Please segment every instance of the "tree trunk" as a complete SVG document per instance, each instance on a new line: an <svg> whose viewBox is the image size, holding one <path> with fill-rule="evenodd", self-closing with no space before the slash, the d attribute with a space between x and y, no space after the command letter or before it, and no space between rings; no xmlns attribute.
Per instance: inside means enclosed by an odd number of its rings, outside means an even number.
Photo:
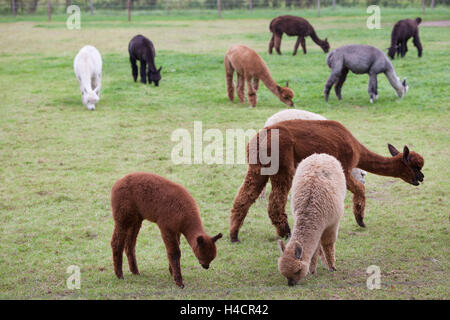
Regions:
<svg viewBox="0 0 450 320"><path fill-rule="evenodd" d="M169 13L169 0L165 0L165 9L167 14L169 15L170 11Z"/></svg>
<svg viewBox="0 0 450 320"><path fill-rule="evenodd" d="M16 14L16 7L15 0L11 0L11 6L12 14L15 18Z"/></svg>
<svg viewBox="0 0 450 320"><path fill-rule="evenodd" d="M424 15L425 13L425 0L422 0L422 11Z"/></svg>
<svg viewBox="0 0 450 320"><path fill-rule="evenodd" d="M320 16L320 0L317 0L318 14L319 18Z"/></svg>
<svg viewBox="0 0 450 320"><path fill-rule="evenodd" d="M332 7L334 11L336 8L336 0L333 0L332 3Z"/></svg>
<svg viewBox="0 0 450 320"><path fill-rule="evenodd" d="M48 21L51 21L51 0L48 0Z"/></svg>
<svg viewBox="0 0 450 320"><path fill-rule="evenodd" d="M93 0L90 0L89 6L90 10L90 14L93 15L94 13Z"/></svg>
<svg viewBox="0 0 450 320"><path fill-rule="evenodd" d="M249 0L249 7L250 11L253 11L253 1L251 0Z"/></svg>
<svg viewBox="0 0 450 320"><path fill-rule="evenodd" d="M32 0L29 8L29 13L35 13L37 8L38 0Z"/></svg>
<svg viewBox="0 0 450 320"><path fill-rule="evenodd" d="M128 12L128 21L131 21L131 0L128 0L128 6L127 4Z"/></svg>
<svg viewBox="0 0 450 320"><path fill-rule="evenodd" d="M72 0L68 0L64 1L66 2L66 10L67 8L68 7L72 4Z"/></svg>
<svg viewBox="0 0 450 320"><path fill-rule="evenodd" d="M221 19L221 0L217 0L217 6L218 14L218 18Z"/></svg>
<svg viewBox="0 0 450 320"><path fill-rule="evenodd" d="M432 0L431 3L431 8L434 9L435 4L435 0Z"/></svg>

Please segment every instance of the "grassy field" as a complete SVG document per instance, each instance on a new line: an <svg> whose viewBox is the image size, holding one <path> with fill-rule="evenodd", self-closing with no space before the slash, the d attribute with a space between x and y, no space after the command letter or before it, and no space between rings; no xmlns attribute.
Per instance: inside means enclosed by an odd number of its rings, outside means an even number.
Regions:
<svg viewBox="0 0 450 320"><path fill-rule="evenodd" d="M124 16L82 16L82 30L66 30L64 16L55 16L53 23L46 22L46 17L0 18L0 228L0 298L7 299L392 299L450 299L449 254L449 133L450 35L449 28L422 26L420 32L425 54L419 59L411 42L406 58L393 62L399 77L407 77L410 89L403 100L398 99L384 76L379 76L379 100L371 106L367 92L368 77L350 74L343 90L343 100L338 102L333 91L328 104L323 101L322 90L329 73L323 51L307 38L308 55L291 56L295 38L284 37L281 56L267 54L269 20L283 11L255 11L254 13L224 12L224 19L215 21L213 12L189 15L174 14L167 18L159 14L135 16L130 24ZM260 129L270 115L286 107L262 85L258 93L260 101L254 110L243 104L229 102L226 96L223 57L228 45L241 42L256 49L267 63L277 83L289 82L294 91L296 108L309 110L341 122L366 146L382 155L388 155L387 142L400 149L406 144L425 158L425 183L416 188L395 178L367 175L366 230L357 226L352 215L351 193L347 192L346 207L336 248L337 272L331 273L319 266L318 276L310 276L296 287L289 287L276 268L279 254L276 234L267 215L267 202L259 201L252 206L240 234L241 244L231 244L228 235L229 214L234 197L247 169L247 165L173 165L170 153L175 144L170 138L175 129L184 128L192 132L194 121L202 121L204 129ZM117 179L132 171L154 172L182 184L192 193L200 208L204 226L209 234L223 233L226 237L218 242L218 256L207 272L200 267L186 241L182 238L182 271L186 288L182 290L176 287L169 273L165 249L156 225L144 222L136 249L141 276L132 276L124 262L125 281L117 280L112 269L110 241L113 225L109 201L111 187ZM321 38L328 37L332 49L345 44L362 43L387 49L393 23L401 18L421 16L419 9L382 9L382 30L367 30L365 8L355 9L323 10L323 17L317 18L314 11L289 11L293 14L307 16ZM73 72L73 58L84 44L95 45L103 55L103 85L100 102L94 112L89 112L81 103L78 83ZM127 50L128 41L139 32L153 40L157 51L156 64L163 67L160 87L146 86L132 81ZM366 287L366 268L371 265L380 266L382 289L370 291ZM71 264L81 267L81 290L71 290L66 287L67 269ZM438 8L422 17L424 21L449 19L450 9Z"/></svg>

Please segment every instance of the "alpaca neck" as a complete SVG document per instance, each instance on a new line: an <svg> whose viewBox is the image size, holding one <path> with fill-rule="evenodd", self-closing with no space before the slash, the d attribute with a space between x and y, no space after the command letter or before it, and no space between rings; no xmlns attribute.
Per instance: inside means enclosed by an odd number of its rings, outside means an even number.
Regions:
<svg viewBox="0 0 450 320"><path fill-rule="evenodd" d="M189 244L193 250L196 248L197 244L197 237L205 234L198 212L197 211L194 215L190 215L188 219L187 218L188 221L181 232L185 237Z"/></svg>
<svg viewBox="0 0 450 320"><path fill-rule="evenodd" d="M375 174L385 176L398 177L399 170L398 165L398 157L387 157L381 156L369 150L361 145L362 149L360 155L359 162L357 166L359 168Z"/></svg>
<svg viewBox="0 0 450 320"><path fill-rule="evenodd" d="M153 60L150 54L151 53L148 53L145 58L146 62L148 65L149 70L154 73L157 71L156 68L155 64L154 63L154 58Z"/></svg>
<svg viewBox="0 0 450 320"><path fill-rule="evenodd" d="M313 29L310 36L313 41L319 46L322 48L325 44L325 41L321 40L317 35Z"/></svg>
<svg viewBox="0 0 450 320"><path fill-rule="evenodd" d="M392 66L385 73L385 74L389 82L396 92L399 97L402 97L403 95L403 86L401 82L395 72Z"/></svg>
<svg viewBox="0 0 450 320"><path fill-rule="evenodd" d="M320 244L320 239L322 232L316 232L319 230L311 230L311 226L301 219L296 219L294 231L291 237L291 241L293 241L294 246L296 241L301 245L302 249L302 253L301 260L305 262L310 263L311 259L313 256L317 248ZM305 242L304 239L308 239Z"/></svg>
<svg viewBox="0 0 450 320"><path fill-rule="evenodd" d="M279 98L280 98L279 86L278 85L274 80L270 74L269 70L268 70L267 66L265 66L265 70L261 73L259 77L260 79L271 92Z"/></svg>

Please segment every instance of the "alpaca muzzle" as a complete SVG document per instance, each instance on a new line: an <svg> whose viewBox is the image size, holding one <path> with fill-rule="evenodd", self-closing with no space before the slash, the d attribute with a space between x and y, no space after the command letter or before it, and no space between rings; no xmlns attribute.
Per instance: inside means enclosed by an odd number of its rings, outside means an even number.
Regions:
<svg viewBox="0 0 450 320"><path fill-rule="evenodd" d="M209 269L209 264L201 264L201 266L205 269Z"/></svg>

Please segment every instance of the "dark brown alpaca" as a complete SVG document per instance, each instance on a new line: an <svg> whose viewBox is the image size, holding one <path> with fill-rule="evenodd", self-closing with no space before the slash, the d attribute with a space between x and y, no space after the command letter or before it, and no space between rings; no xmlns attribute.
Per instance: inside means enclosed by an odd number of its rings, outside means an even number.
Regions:
<svg viewBox="0 0 450 320"><path fill-rule="evenodd" d="M329 52L330 46L327 39L323 40L319 39L313 27L306 19L299 17L288 15L280 16L271 21L269 29L273 34L269 44L269 54L271 54L274 46L278 54L281 54L280 48L282 35L285 33L289 36L298 36L297 41L295 45L293 55L296 55L300 43L305 55L307 52L305 39L308 35L319 46L320 46L325 53Z"/></svg>
<svg viewBox="0 0 450 320"><path fill-rule="evenodd" d="M413 43L417 48L418 52L418 56L421 57L423 48L419 38L419 33L418 26L421 22L423 20L419 17L414 20L410 19L401 20L396 23L393 28L391 35L391 45L388 50L388 54L392 60L394 58L396 53L403 58L408 50L407 47L407 41L413 36Z"/></svg>
<svg viewBox="0 0 450 320"><path fill-rule="evenodd" d="M258 160L256 164L250 164L245 178L235 198L231 212L230 229L231 242L238 242L238 233L250 207L255 201L270 178L272 186L268 207L268 214L280 237L290 236L290 231L285 210L285 206L295 170L300 161L315 153L325 153L333 156L341 162L346 179L347 189L353 193L353 213L358 224L364 228L365 189L364 185L357 181L351 174L353 168L359 168L378 175L396 177L416 186L423 181L424 176L420 170L424 164L424 159L418 154L405 147L402 154L391 145L387 145L392 157L383 157L367 149L339 122L326 120L321 121L307 120L291 120L278 123L263 130L253 137L247 146L247 155L255 159L259 148L264 149L263 154L270 154L277 150L272 151L270 143L272 130L277 129L279 133L279 168L277 174L271 175L261 175L262 166Z"/></svg>
<svg viewBox="0 0 450 320"><path fill-rule="evenodd" d="M184 287L181 274L180 263L181 252L179 247L180 243L180 234L184 235L202 267L208 269L211 262L216 256L216 247L215 242L222 237L220 233L212 238L206 234L203 228L198 209L194 199L184 187L157 175L151 173L135 172L127 175L117 181L112 188L111 197L112 214L115 222L111 245L113 254L114 270L117 277L123 280L122 264L123 250L125 250L128 260L130 271L134 274L139 275L135 253L136 240L142 223L144 219L157 223L166 247L169 264L169 271L173 277L176 284L180 287Z"/></svg>

